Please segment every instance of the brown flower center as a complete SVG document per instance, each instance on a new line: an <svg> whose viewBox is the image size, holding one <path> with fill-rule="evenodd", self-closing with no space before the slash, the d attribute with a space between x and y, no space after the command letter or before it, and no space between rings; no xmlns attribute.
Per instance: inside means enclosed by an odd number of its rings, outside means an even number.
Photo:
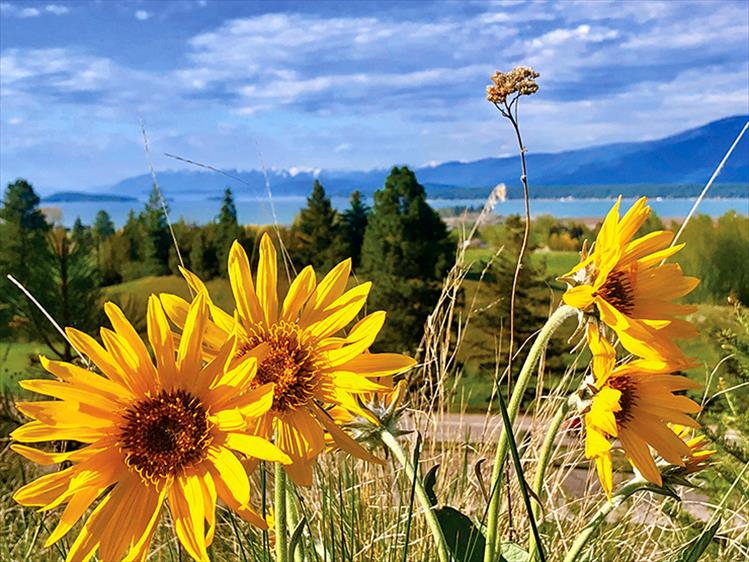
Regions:
<svg viewBox="0 0 749 562"><path fill-rule="evenodd" d="M624 424L632 418L632 410L636 407L638 399L637 392L637 386L631 378L626 376L611 377L606 383L611 387L620 391L621 395L619 401L621 410L614 413L617 424Z"/></svg>
<svg viewBox="0 0 749 562"><path fill-rule="evenodd" d="M241 356L261 342L268 343L268 352L259 364L254 382L255 386L271 383L275 383L273 410L284 412L306 405L320 385L320 361L316 353L316 341L295 324L282 321L272 325L269 330L254 328L245 343L239 348L237 355Z"/></svg>
<svg viewBox="0 0 749 562"><path fill-rule="evenodd" d="M629 272L623 271L613 271L607 278L605 283L596 293L623 314L628 315L632 313L634 309L634 293L632 285L632 277Z"/></svg>
<svg viewBox="0 0 749 562"><path fill-rule="evenodd" d="M212 441L211 429L212 425L208 420L206 411L198 399L184 390L162 391L155 396L137 402L126 411L124 417L125 423L120 435L119 445L125 454L125 463L133 468L145 479L153 482L178 472L204 459L208 447Z"/></svg>

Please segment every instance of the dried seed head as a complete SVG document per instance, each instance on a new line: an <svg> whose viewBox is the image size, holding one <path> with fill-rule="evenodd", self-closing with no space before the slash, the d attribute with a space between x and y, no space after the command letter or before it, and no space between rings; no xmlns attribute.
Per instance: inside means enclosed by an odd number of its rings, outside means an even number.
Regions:
<svg viewBox="0 0 749 562"><path fill-rule="evenodd" d="M515 96L531 95L538 91L539 87L535 80L541 75L531 68L523 66L519 66L506 73L496 71L491 77L493 84L487 87L487 100L495 104L506 103L508 98L514 94Z"/></svg>

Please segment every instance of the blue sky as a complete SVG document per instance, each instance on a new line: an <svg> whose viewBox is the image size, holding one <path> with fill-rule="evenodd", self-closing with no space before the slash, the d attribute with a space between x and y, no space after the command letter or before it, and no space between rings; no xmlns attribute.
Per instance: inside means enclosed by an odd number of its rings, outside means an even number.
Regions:
<svg viewBox="0 0 749 562"><path fill-rule="evenodd" d="M517 64L533 65L541 74L541 90L521 108L522 125L530 151L556 151L602 143L658 138L724 116L749 112L749 3L724 1L609 2L604 1L512 2L251 2L206 0L112 1L0 1L0 181L3 185L18 176L26 177L43 191L108 185L124 177L147 172L138 119L145 121L157 170L182 166L162 156L166 151L224 168L327 168L366 169L401 163L416 165L510 154L515 149L510 131L483 97L489 75L496 69L508 69Z"/></svg>

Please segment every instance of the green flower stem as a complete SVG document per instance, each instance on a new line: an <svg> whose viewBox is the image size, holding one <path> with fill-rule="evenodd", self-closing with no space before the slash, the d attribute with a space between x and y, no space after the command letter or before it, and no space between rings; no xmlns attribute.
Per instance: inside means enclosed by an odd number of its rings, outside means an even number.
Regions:
<svg viewBox="0 0 749 562"><path fill-rule="evenodd" d="M296 531L298 525L300 521L300 515L297 503L298 499L294 490L293 483L287 479L286 499L287 515L287 525L292 537ZM301 546L298 540L296 546L289 555L294 562L303 562L304 556L302 545ZM292 547L290 538L290 548Z"/></svg>
<svg viewBox="0 0 749 562"><path fill-rule="evenodd" d="M440 562L450 562L451 559L442 530L442 528L437 518L427 494L422 481L418 476L415 469L412 465L405 452L397 440L390 432L383 428L380 433L381 440L388 448L404 469L409 479L415 486L416 496L423 509L428 524L436 544L438 558Z"/></svg>
<svg viewBox="0 0 749 562"><path fill-rule="evenodd" d="M561 305L550 317L540 331L530 350L516 382L508 406L508 413L511 424L516 419L523 396L536 366L552 335L566 319L576 314L578 310L566 305ZM497 533L500 508L500 495L499 491L504 465L508 452L508 441L507 428L503 428L498 444L491 480L491 493L487 517L486 536L486 547L484 555L484 562L496 562L498 547Z"/></svg>
<svg viewBox="0 0 749 562"><path fill-rule="evenodd" d="M532 512L537 521L541 511L541 507L537 502L542 500L543 488L546 469L551 458L551 454L554 447L554 443L561 425L570 410L576 402L577 396L574 392L559 406L551 422L543 443L537 465L533 486L533 491L538 501L533 503ZM531 562L536 559L536 551L534 538L531 534L529 538L529 546L528 550L531 555Z"/></svg>
<svg viewBox="0 0 749 562"><path fill-rule="evenodd" d="M275 540L276 562L289 562L288 549L288 534L287 517L286 494L286 474L281 463L275 463L275 511L274 515L275 523Z"/></svg>
<svg viewBox="0 0 749 562"><path fill-rule="evenodd" d="M641 490L648 489L652 485L642 478L637 478L622 486L612 497L611 500L605 500L586 525L584 529L578 534L570 549L567 553L563 562L574 562L578 561L581 553L588 541L594 534L598 528L606 519L608 515L622 504L626 500L635 493Z"/></svg>

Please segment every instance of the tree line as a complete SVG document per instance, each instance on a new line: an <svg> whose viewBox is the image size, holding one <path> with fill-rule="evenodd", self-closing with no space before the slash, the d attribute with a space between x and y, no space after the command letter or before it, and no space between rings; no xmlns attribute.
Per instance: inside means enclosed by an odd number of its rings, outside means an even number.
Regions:
<svg viewBox="0 0 749 562"><path fill-rule="evenodd" d="M78 219L70 230L47 221L39 206L40 201L31 184L20 178L6 187L0 212L0 272L0 337L42 340L58 355L70 359L72 350L59 342L59 336L34 305L6 279L6 272L14 275L59 323L94 332L102 321L99 304L103 287L149 276L178 274L180 262L206 280L227 274L226 266L229 248L235 239L245 246L250 256L265 227L240 226L232 191L227 186L217 218L204 226L180 220L169 226L159 191L155 186L140 213L131 210L124 225L118 230L106 211L100 210L91 226ZM278 227L278 232L295 266L313 265L320 276L341 260L350 257L357 277L374 281L369 306L391 310L388 324L378 344L408 350L416 348L423 324L439 294L441 280L454 258L454 244L443 221L426 202L426 192L411 169L394 167L369 208L358 190L352 193L349 208L342 212L335 210L321 183L316 180L306 204L290 227Z"/></svg>

